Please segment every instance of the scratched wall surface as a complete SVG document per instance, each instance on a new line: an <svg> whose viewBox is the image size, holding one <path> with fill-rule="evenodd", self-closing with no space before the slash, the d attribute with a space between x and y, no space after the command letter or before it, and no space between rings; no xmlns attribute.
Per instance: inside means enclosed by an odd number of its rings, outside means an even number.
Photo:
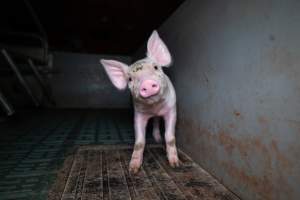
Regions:
<svg viewBox="0 0 300 200"><path fill-rule="evenodd" d="M240 1L230 0L226 1L210 0L188 0L165 22L159 30L162 38L166 41L174 58L174 64L170 70L171 77L177 90L178 100L178 120L177 133L179 145L204 167L244 200L256 200L260 199L273 200L293 200L300 199L300 160L300 42L299 38L300 34L300 1L294 0L266 0Z"/></svg>
<svg viewBox="0 0 300 200"><path fill-rule="evenodd" d="M130 96L128 91L119 91L113 86L99 62L100 58L111 59L115 59L123 62L129 64L131 60L131 57L121 56L114 56L98 55L86 54L72 53L54 52L54 67L55 73L50 77L51 85L53 92L53 96L57 104L57 107L64 108L130 108Z"/></svg>

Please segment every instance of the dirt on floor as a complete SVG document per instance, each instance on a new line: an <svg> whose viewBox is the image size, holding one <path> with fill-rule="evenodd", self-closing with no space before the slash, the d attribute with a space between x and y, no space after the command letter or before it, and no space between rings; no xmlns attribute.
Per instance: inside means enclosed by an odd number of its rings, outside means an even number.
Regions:
<svg viewBox="0 0 300 200"><path fill-rule="evenodd" d="M154 145L150 145L145 149L143 166L137 174L133 175L128 172L128 165L133 147L124 145L95 145L93 146L84 146L68 156L59 172L56 180L52 186L48 196L48 200L84 199L83 200L105 199L118 200L130 199L147 200L145 199L153 200L157 199L176 200L204 199L209 200L235 200L239 198L229 191L205 171L195 163L186 155L179 150L179 155L182 165L178 168L174 169L169 166L166 157L165 149L161 146Z"/></svg>

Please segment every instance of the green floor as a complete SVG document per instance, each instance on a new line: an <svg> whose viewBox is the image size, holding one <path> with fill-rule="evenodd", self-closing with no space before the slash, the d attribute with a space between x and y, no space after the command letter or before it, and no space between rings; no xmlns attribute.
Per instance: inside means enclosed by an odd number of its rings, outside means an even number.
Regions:
<svg viewBox="0 0 300 200"><path fill-rule="evenodd" d="M24 199L46 199L49 187L55 178L56 172L61 165L66 155L75 147L79 145L94 144L125 144L134 142L134 134L132 120L132 113L125 110L45 110L43 111L39 110L37 111L24 111L20 113L14 118L7 122L0 124L0 200L13 199L13 200ZM148 142L152 143L151 134L147 133Z"/></svg>

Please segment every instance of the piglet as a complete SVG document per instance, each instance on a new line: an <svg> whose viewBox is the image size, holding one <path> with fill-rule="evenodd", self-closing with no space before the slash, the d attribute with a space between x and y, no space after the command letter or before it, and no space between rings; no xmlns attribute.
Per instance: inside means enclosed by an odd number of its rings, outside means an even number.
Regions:
<svg viewBox="0 0 300 200"><path fill-rule="evenodd" d="M101 59L100 61L114 86L120 90L124 90L127 86L131 92L134 106L135 143L129 167L130 172L137 173L142 164L145 145L145 130L148 120L153 117L153 135L155 140L159 142L161 138L159 126L159 117L163 117L165 122L165 136L167 155L169 163L172 167L179 167L179 162L175 140L176 108L176 96L174 88L168 76L163 72L162 68L170 66L172 60L168 49L157 33L158 32L154 30L147 43L147 54L146 58L137 61L129 66L118 61Z"/></svg>

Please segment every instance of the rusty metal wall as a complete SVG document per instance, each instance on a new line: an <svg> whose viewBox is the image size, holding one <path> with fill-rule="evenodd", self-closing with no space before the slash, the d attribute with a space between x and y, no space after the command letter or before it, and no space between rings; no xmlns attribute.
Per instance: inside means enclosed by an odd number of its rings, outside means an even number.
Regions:
<svg viewBox="0 0 300 200"><path fill-rule="evenodd" d="M63 108L129 108L131 105L129 91L119 91L113 86L99 62L100 58L115 59L129 64L131 62L131 58L127 56L110 56L106 55L84 54L75 53L55 52L54 55L54 62L53 66L54 70L54 74L50 78L51 86L54 99L57 104L56 107Z"/></svg>
<svg viewBox="0 0 300 200"><path fill-rule="evenodd" d="M248 0L244 1L230 0L225 1L211 0L187 0L162 26L159 30L163 39L167 43L174 58L174 64L170 70L171 78L174 82L178 97L178 119L177 134L179 146L185 150L205 168L244 200L256 200L260 199L273 200L295 200L300 199L300 98L300 1L294 0Z"/></svg>

